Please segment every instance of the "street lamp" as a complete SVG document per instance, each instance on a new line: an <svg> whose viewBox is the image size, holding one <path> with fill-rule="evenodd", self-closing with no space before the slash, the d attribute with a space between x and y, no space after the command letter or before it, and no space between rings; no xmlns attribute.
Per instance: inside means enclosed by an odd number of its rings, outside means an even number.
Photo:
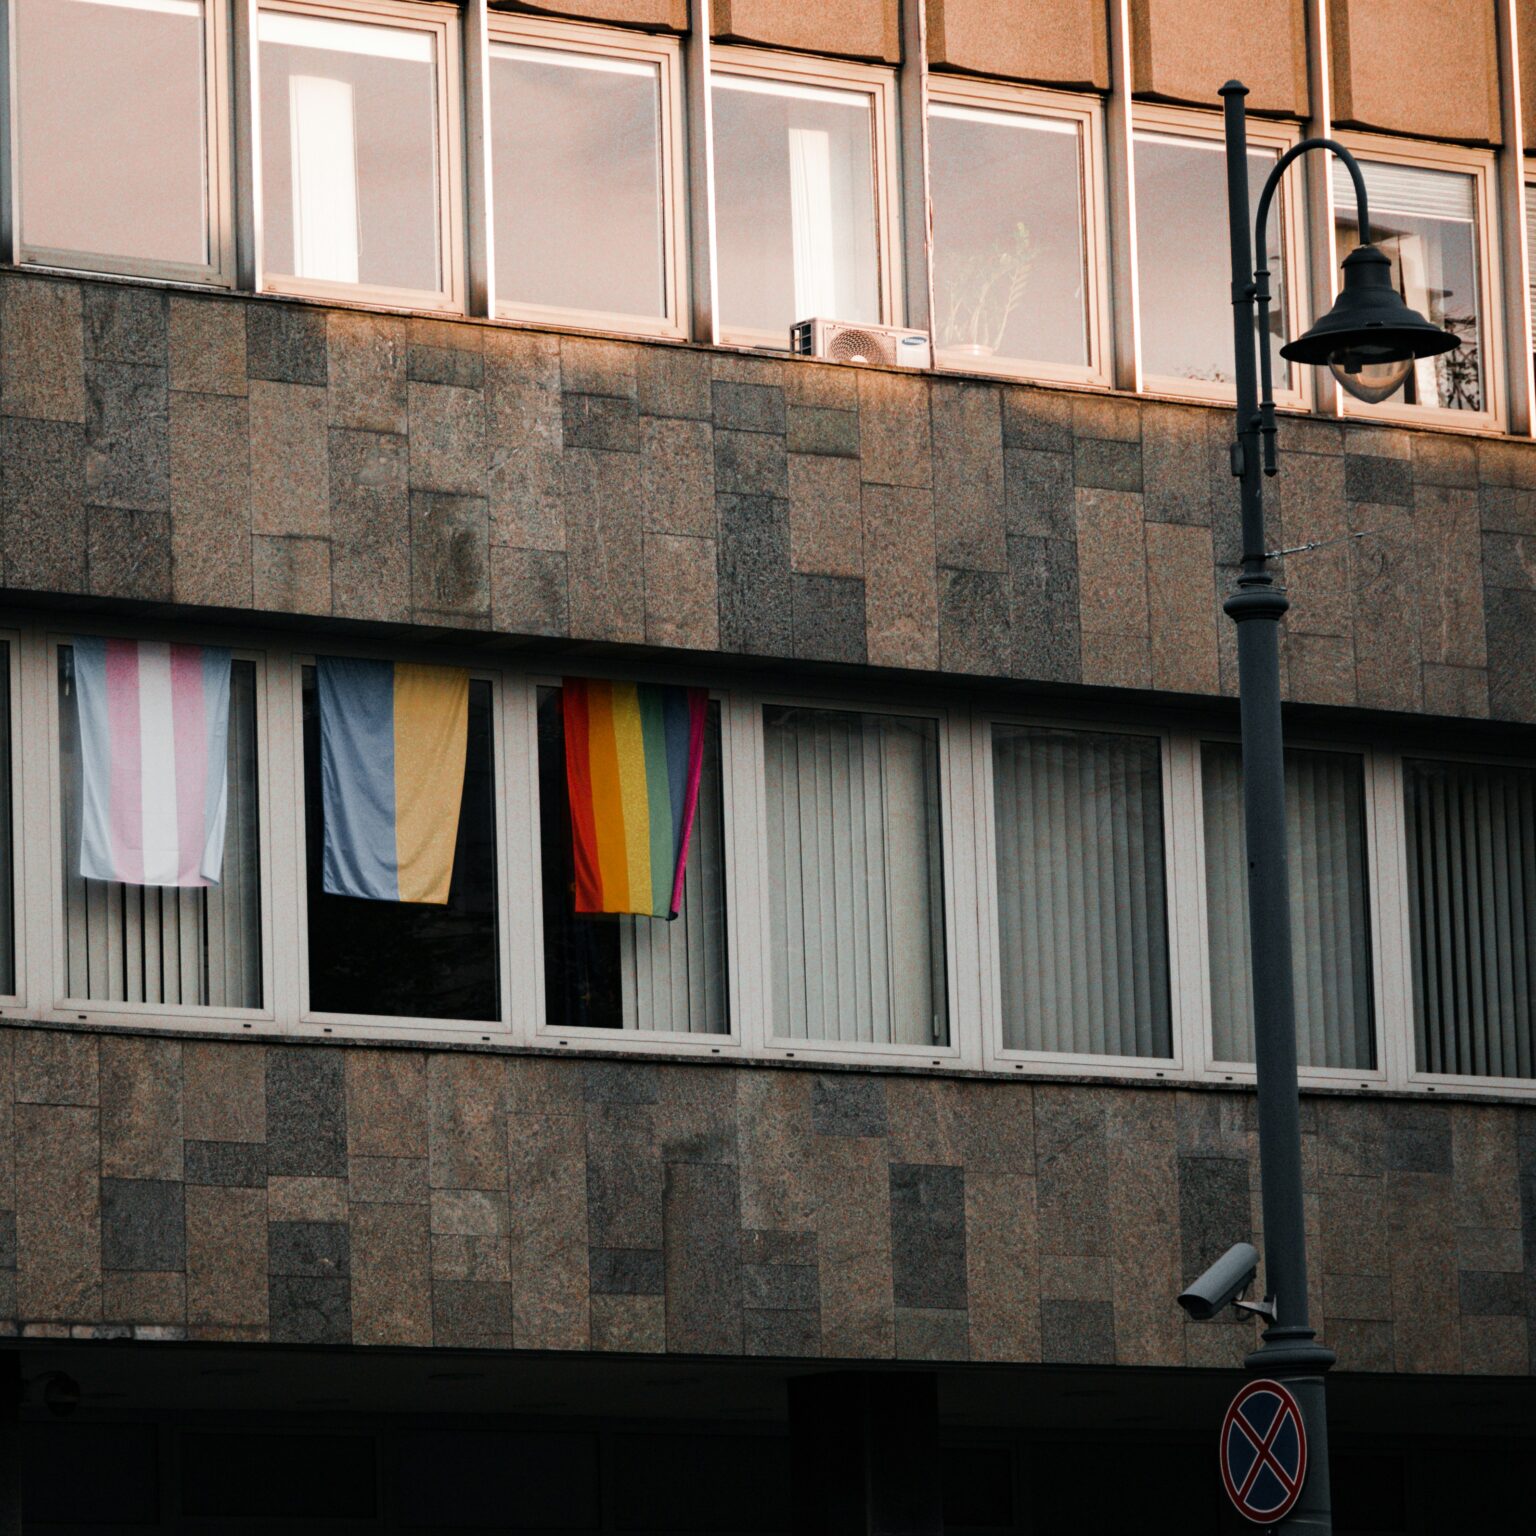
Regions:
<svg viewBox="0 0 1536 1536"><path fill-rule="evenodd" d="M1277 453L1269 339L1269 272L1253 266L1253 249L1266 254L1268 211L1285 168L1303 153L1325 148L1339 157L1354 180L1362 245L1343 262L1344 287L1328 314L1280 352L1289 361L1327 365L1344 388L1362 400L1382 400L1405 381L1414 360L1453 349L1460 341L1408 308L1391 284L1389 260L1371 244L1365 179L1351 153L1332 139L1308 139L1285 152L1262 188L1251 246L1244 84L1231 80L1221 88L1225 117L1235 351L1236 429L1231 468L1240 482L1242 563L1236 591L1223 606L1237 626L1260 1162L1268 1299L1274 1309L1261 1346L1245 1360L1251 1372L1285 1381L1301 1407L1310 1443L1307 1483L1286 1524L1318 1536L1331 1534L1324 1374L1336 1356L1317 1342L1309 1323L1287 856L1277 624L1289 606L1269 566L1262 508L1262 476L1276 473Z"/></svg>

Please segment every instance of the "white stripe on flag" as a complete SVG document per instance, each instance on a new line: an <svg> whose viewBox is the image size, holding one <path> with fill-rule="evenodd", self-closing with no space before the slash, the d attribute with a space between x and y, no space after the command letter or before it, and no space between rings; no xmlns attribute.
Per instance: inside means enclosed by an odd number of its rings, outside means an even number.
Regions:
<svg viewBox="0 0 1536 1536"><path fill-rule="evenodd" d="M169 644L145 642L139 647L140 752L142 767L142 808L144 883L151 885L176 885L180 872L170 652Z"/></svg>

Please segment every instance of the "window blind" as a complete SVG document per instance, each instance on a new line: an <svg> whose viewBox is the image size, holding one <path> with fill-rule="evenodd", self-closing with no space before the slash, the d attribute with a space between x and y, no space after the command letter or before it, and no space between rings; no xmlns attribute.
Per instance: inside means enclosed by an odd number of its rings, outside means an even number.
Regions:
<svg viewBox="0 0 1536 1536"><path fill-rule="evenodd" d="M1359 163L1364 177L1371 213L1473 222L1476 216L1476 192L1472 174L1361 159ZM1353 179L1341 160L1334 155L1331 159L1335 207L1338 217L1353 219L1357 212Z"/></svg>
<svg viewBox="0 0 1536 1536"><path fill-rule="evenodd" d="M80 1000L206 1007L260 1007L262 982L255 667L239 659L232 664L228 750L228 804L222 884L204 889L139 886L85 879L80 875L81 799L80 750L70 648L61 648L59 680L60 758L64 860L64 938L67 996Z"/></svg>
<svg viewBox="0 0 1536 1536"><path fill-rule="evenodd" d="M1499 765L1404 760L1407 853L1417 1064L1421 1071L1497 1077L1536 1077L1536 770Z"/></svg>
<svg viewBox="0 0 1536 1536"><path fill-rule="evenodd" d="M1284 759L1298 1063L1302 1065L1369 1070L1375 1064L1363 762L1357 753L1287 749ZM1240 748L1233 743L1203 743L1201 769L1212 1015L1212 1049L1215 1060L1246 1063L1254 1060L1246 847Z"/></svg>
<svg viewBox="0 0 1536 1536"><path fill-rule="evenodd" d="M994 803L1004 1045L1008 1048L1098 1055L1167 1057L1172 1055L1160 748L1156 738L993 725Z"/></svg>
<svg viewBox="0 0 1536 1536"><path fill-rule="evenodd" d="M933 720L772 705L764 711L765 765L774 1033L783 1037L860 1043L929 1045L948 1043L937 724Z"/></svg>

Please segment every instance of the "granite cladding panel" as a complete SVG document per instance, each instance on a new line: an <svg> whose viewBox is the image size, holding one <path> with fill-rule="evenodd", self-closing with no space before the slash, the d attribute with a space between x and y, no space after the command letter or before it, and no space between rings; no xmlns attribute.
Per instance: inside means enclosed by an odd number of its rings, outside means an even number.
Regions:
<svg viewBox="0 0 1536 1536"><path fill-rule="evenodd" d="M662 344L555 335L226 296L168 295L111 281L0 274L0 583L11 589L848 664L1211 695L1233 690L1233 643L1218 609L1239 553L1226 448L1231 415L1223 409L847 367ZM1269 487L1275 542L1338 541L1287 561L1286 692L1296 701L1536 723L1536 444L1290 418L1281 423L1282 471Z"/></svg>
<svg viewBox="0 0 1536 1536"><path fill-rule="evenodd" d="M1255 1342L1250 1321L1186 1324L1171 1297L1232 1241L1258 1237L1253 1100L1247 1092L989 1082L789 1068L552 1059L408 1048L141 1039L11 1025L0 1029L0 1167L15 1170L0 1216L0 1334L112 1327L155 1338L826 1358L1233 1366ZM1475 1374L1536 1371L1536 1105L1371 1102L1331 1096L1302 1106L1317 1322L1346 1370ZM770 409L749 395L735 409Z"/></svg>

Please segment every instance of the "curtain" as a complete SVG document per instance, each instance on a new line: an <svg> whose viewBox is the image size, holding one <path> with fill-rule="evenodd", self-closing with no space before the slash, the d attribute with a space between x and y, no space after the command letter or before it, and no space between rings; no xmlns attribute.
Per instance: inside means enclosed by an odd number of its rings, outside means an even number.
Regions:
<svg viewBox="0 0 1536 1536"><path fill-rule="evenodd" d="M1423 1071L1499 1077L1536 1077L1536 770L1508 766L1404 760L1405 804L1417 1065Z"/></svg>
<svg viewBox="0 0 1536 1536"><path fill-rule="evenodd" d="M769 706L764 711L767 840L769 869L774 1034L782 1037L862 1043L932 1045L948 1041L945 965L937 723L929 720L809 708Z"/></svg>
<svg viewBox="0 0 1536 1536"><path fill-rule="evenodd" d="M64 825L64 935L68 997L81 1000L209 1007L260 1007L262 1002L255 667L251 662L234 661L231 674L227 827L222 882L217 887L176 889L83 879L80 874L81 792L78 724L69 646L60 649L59 697L61 790Z"/></svg>
<svg viewBox="0 0 1536 1536"><path fill-rule="evenodd" d="M1170 1056L1172 1040L1159 742L1155 738L993 725L996 860L1004 1047L1113 1056Z"/></svg>
<svg viewBox="0 0 1536 1536"><path fill-rule="evenodd" d="M1375 1066L1363 760L1352 753L1288 749L1284 756L1298 1063L1302 1065L1368 1070ZM1201 768L1214 1059L1248 1063L1254 1059L1245 838L1240 748L1233 743L1202 743Z"/></svg>

